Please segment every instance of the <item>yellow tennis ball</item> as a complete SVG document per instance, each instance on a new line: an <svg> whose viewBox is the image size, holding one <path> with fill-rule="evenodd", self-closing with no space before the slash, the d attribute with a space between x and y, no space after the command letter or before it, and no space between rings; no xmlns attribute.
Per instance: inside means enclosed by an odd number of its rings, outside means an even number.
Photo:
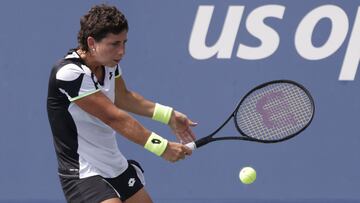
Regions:
<svg viewBox="0 0 360 203"><path fill-rule="evenodd" d="M240 170L239 177L242 183L246 184L250 184L254 182L256 179L256 171L251 167L245 167Z"/></svg>

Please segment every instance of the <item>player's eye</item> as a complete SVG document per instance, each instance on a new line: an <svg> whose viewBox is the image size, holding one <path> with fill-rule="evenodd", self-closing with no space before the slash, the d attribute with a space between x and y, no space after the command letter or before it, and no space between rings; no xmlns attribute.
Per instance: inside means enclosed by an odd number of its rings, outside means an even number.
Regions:
<svg viewBox="0 0 360 203"><path fill-rule="evenodd" d="M120 42L116 42L112 43L112 46L116 47L120 45Z"/></svg>

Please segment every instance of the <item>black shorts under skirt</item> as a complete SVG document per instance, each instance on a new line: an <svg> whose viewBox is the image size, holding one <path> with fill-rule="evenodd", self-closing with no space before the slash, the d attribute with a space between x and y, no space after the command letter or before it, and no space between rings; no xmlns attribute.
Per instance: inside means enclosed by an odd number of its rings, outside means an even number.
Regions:
<svg viewBox="0 0 360 203"><path fill-rule="evenodd" d="M144 181L143 171L140 165L136 162L132 160L129 160L129 166L123 173L118 176L114 178L104 178L100 176L94 176L86 178L80 179L77 177L59 174L60 180L67 202L72 203L97 203L113 198L119 198L124 201L133 195L137 192L144 187L145 182Z"/></svg>

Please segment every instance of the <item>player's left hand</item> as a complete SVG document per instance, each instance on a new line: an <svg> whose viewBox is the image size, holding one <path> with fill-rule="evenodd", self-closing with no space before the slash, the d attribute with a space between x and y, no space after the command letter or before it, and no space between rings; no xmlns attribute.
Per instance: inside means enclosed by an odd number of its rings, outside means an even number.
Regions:
<svg viewBox="0 0 360 203"><path fill-rule="evenodd" d="M194 122L187 118L187 116L179 112L174 110L170 119L169 125L173 132L176 136L179 141L184 144L194 141L196 139L195 135L191 129L191 127L193 127L197 125L198 124Z"/></svg>

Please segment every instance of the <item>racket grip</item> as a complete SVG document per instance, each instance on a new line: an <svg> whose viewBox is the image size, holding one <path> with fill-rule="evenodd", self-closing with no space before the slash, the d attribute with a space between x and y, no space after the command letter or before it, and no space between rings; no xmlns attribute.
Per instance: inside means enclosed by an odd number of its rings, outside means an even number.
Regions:
<svg viewBox="0 0 360 203"><path fill-rule="evenodd" d="M192 151L196 149L196 145L195 142L191 142L184 145L188 147L192 150Z"/></svg>

